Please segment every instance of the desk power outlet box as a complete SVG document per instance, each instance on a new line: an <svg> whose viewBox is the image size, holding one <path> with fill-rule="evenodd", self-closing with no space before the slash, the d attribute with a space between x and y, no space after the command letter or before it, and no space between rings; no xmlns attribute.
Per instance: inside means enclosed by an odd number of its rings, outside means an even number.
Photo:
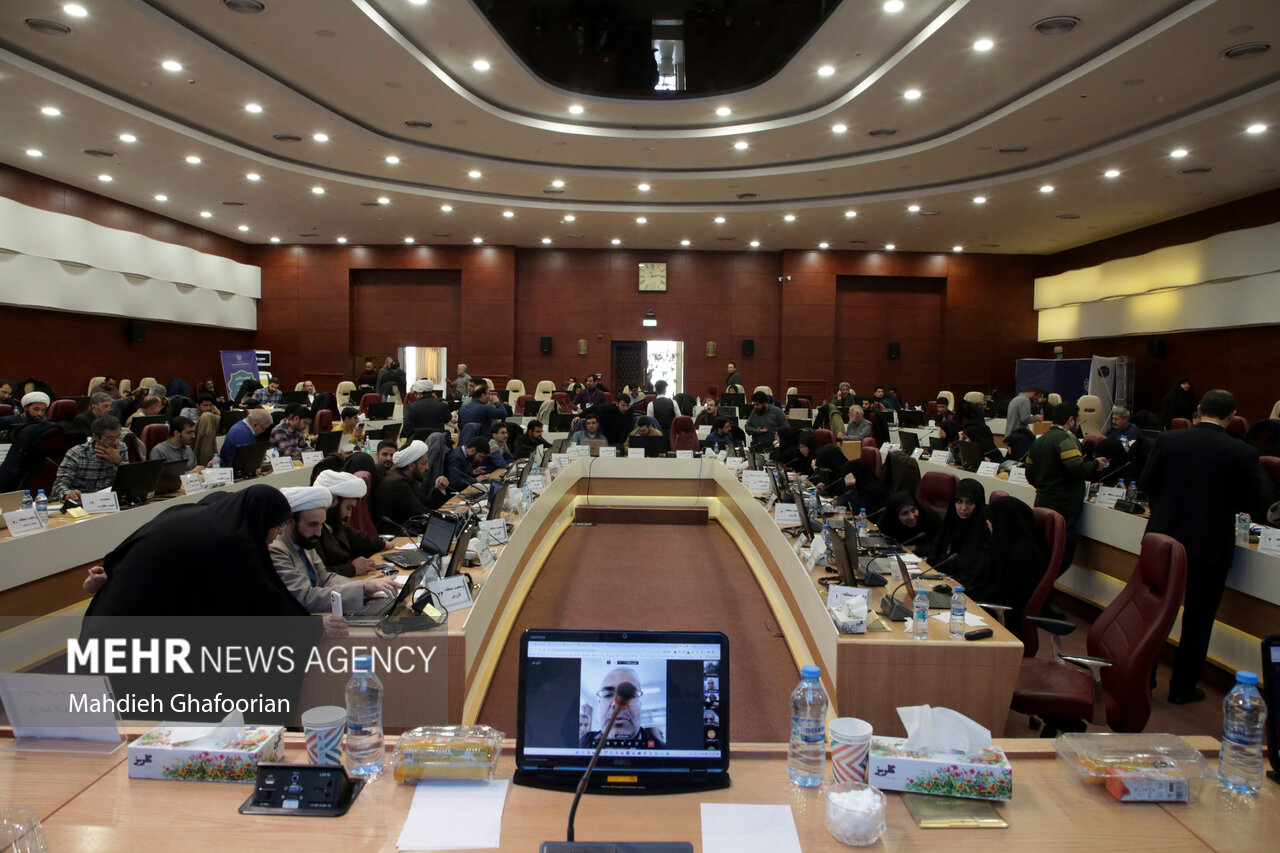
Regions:
<svg viewBox="0 0 1280 853"><path fill-rule="evenodd" d="M345 815L365 784L363 779L350 779L341 765L273 764L259 764L252 794L239 808L240 814L333 817Z"/></svg>

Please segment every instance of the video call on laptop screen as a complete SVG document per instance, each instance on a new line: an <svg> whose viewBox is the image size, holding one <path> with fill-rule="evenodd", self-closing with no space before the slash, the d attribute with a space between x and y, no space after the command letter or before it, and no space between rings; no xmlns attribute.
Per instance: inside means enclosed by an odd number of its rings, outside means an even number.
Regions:
<svg viewBox="0 0 1280 853"><path fill-rule="evenodd" d="M640 632L621 634L597 634L593 632L548 631L527 633L522 644L520 714L522 756L532 764L585 765L597 744L619 684L629 682L638 689L636 698L620 711L601 753L601 766L622 760L629 765L652 765L717 764L727 756L728 693L727 642L721 634L675 634Z"/></svg>

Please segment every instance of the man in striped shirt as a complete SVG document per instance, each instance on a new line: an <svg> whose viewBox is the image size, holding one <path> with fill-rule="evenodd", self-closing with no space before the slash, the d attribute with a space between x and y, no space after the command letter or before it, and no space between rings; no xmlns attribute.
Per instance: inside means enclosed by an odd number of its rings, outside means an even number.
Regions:
<svg viewBox="0 0 1280 853"><path fill-rule="evenodd" d="M58 469L51 491L51 500L69 499L77 503L81 502L81 493L98 491L112 486L119 465L130 463L127 446L122 442L122 428L118 418L108 415L95 419L91 425L92 435L90 440L73 448L66 453Z"/></svg>

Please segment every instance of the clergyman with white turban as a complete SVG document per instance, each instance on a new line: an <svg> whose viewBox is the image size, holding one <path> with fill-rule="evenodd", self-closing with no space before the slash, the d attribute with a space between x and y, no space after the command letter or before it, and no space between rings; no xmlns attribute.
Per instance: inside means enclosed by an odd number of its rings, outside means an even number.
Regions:
<svg viewBox="0 0 1280 853"><path fill-rule="evenodd" d="M440 506L447 500L447 479L440 475L424 489L424 479L430 466L427 444L414 439L394 454L392 467L378 487L376 502L381 517L373 520L381 533L405 535L405 527L418 532L423 528L421 523L412 523L415 519Z"/></svg>
<svg viewBox="0 0 1280 853"><path fill-rule="evenodd" d="M365 480L351 473L328 470L317 475L314 485L328 489L335 501L328 509L318 548L319 555L329 571L347 577L353 577L374 571L378 567L372 557L385 549L387 543L371 531L362 530L350 523L360 501L367 496L368 489ZM367 501L361 511L367 519L368 505Z"/></svg>

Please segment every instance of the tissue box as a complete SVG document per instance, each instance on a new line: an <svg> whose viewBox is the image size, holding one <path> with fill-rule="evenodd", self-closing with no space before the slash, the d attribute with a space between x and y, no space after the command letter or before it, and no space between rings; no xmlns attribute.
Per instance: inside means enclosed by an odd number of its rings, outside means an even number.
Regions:
<svg viewBox="0 0 1280 853"><path fill-rule="evenodd" d="M831 617L840 634L859 634L866 633L867 629L867 619L865 613L862 617L856 618L850 618L842 615L842 608L829 608L828 611Z"/></svg>
<svg viewBox="0 0 1280 853"><path fill-rule="evenodd" d="M868 758L867 782L880 789L966 798L1007 801L1012 797L1012 769L1003 751L995 745L966 756L954 753L910 750L903 748L904 738L872 736Z"/></svg>
<svg viewBox="0 0 1280 853"><path fill-rule="evenodd" d="M258 763L282 763L285 758L283 726L243 726L237 735L224 729L215 730L193 740L187 740L193 728L164 722L128 745L128 775L132 778L163 779L252 783L255 779Z"/></svg>

